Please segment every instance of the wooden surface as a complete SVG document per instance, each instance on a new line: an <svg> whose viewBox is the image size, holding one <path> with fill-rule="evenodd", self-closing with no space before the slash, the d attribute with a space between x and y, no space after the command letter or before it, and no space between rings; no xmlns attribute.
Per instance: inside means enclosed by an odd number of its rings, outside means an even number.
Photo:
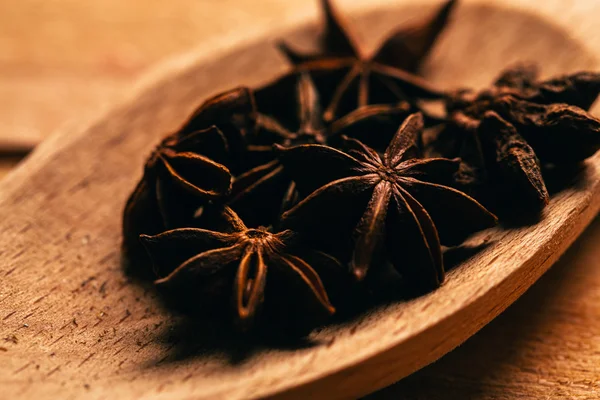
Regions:
<svg viewBox="0 0 600 400"><path fill-rule="evenodd" d="M135 396L167 397L174 392L201 394L210 378L202 375L202 363L219 363L219 356L183 358L181 352L187 348L172 342L177 337L197 352L201 346L184 333L189 327L176 328L152 304L151 295L122 280L115 251L120 203L140 170L129 165L132 149L149 149L148 137L132 137L130 132L148 123L148 115L118 111L110 116L112 122L96 124L89 132L92 142L67 131L44 146L31 162L1 185L1 245L6 262L1 265L0 332L5 341L0 346L0 380L10 394L68 393L80 396L100 397L108 384ZM14 94L14 101L0 104L6 125L1 132L43 135L73 116L92 113L117 96L118 89L161 56L204 40L208 43L229 43L244 30L251 36L267 28L276 30L287 24L317 15L314 8L275 1L261 9L241 0L217 17L204 13L205 23L185 25L194 9L178 8L171 20L165 4L152 4L141 12L110 2L88 8L66 1L64 9L26 2L2 3L7 24L0 24L2 55L2 74L0 88ZM597 222L562 261L511 309L460 348L433 365L374 396L398 398L490 398L597 397L600 341L596 302L600 286L594 242L600 235ZM594 54L600 54L599 39L592 37L583 45L586 32L593 32L595 19L584 17L600 13L599 7L575 5L564 11L558 2L550 2L535 16L519 10L487 8L467 1L456 16L472 20L453 29L445 39L455 56L440 48L426 70L436 82L485 84L502 65L523 57L545 57L545 73L597 66ZM110 90L109 81L123 71L98 68L97 60L124 43L130 44L127 54L141 52L145 59ZM476 28L485 15L491 28L509 27L502 38L494 40L503 57L482 48L488 36L466 42L456 40ZM99 151L119 145L110 170L100 160L89 164L89 150L73 153L70 157L52 154L58 147L79 148L92 145ZM186 111L162 106L148 134L157 137ZM192 105L209 84L201 78L184 93L161 92L171 101ZM137 21L146 21L137 25L125 23L106 37L94 36L94 21ZM452 273L445 294L465 283L460 275L468 266ZM41 46L35 28L67 47ZM348 338L341 335L328 345L323 353L332 356ZM534 269L517 281L515 297L540 270ZM563 193L563 203L585 199L583 192ZM499 268L480 278L491 284L506 268ZM469 69L455 70L467 53L473 60ZM388 384L399 371L392 368L389 375L372 387ZM369 317L355 332L368 338ZM19 16L39 19L40 23L18 24ZM213 2L195 2L198 11L205 11ZM447 327L448 336L464 327L459 323ZM531 249L523 249L514 259L527 258ZM555 248L553 242L539 250L542 255ZM234 67L221 71L223 78L236 72ZM58 188L40 193L34 185ZM561 232L568 236L581 227L574 226ZM370 27L368 16L360 20L362 28ZM257 72L256 80L271 74L267 70ZM158 105L149 95L144 106ZM571 214L555 210L566 217L578 216L577 209ZM270 24L257 28L248 20ZM563 49L560 58L552 57L557 48ZM361 376L350 376L346 381L361 381ZM183 38L176 46L168 37ZM533 40L523 44L523 32ZM252 359L240 365L252 369ZM550 225L543 235L554 236ZM126 35L139 28L144 34ZM441 60L449 60L449 67L441 67ZM388 321L390 327L398 328L398 322ZM506 49L520 40L519 48ZM82 97L64 95L79 91ZM39 168L48 161L53 168ZM97 95L93 80L99 79ZM56 74L43 75L46 68ZM128 171L124 177L113 172ZM232 82L215 82L226 87ZM89 94L90 104L81 99ZM168 379L179 375L181 382ZM534 1L521 6L532 8ZM86 162L85 169L74 165Z"/></svg>

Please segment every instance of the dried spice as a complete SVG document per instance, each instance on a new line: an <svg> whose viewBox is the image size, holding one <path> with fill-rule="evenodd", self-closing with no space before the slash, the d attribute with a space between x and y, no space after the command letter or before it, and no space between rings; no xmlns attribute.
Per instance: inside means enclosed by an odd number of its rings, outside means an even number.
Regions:
<svg viewBox="0 0 600 400"><path fill-rule="evenodd" d="M168 274L156 281L156 285L170 287L180 291L182 287L191 287L195 290L203 289L210 294L205 300L214 300L214 297L221 298L223 293L232 293L237 323L244 329L249 328L262 307L264 301L281 301L281 299L269 299L269 286L276 285L287 290L289 294L301 296L293 301L312 312L329 315L334 313L335 309L330 303L327 294L319 276L313 267L301 256L303 251L294 244L295 234L288 230L274 233L265 228L249 229L237 215L229 208L225 208L223 212L228 225L220 232L196 228L181 228L165 232L155 236L142 235L142 239L160 274ZM323 255L322 259L336 262L333 258Z"/></svg>
<svg viewBox="0 0 600 400"><path fill-rule="evenodd" d="M406 102L399 102L391 104L379 104L358 108L331 123L327 123L323 120L320 94L310 74L304 71L284 75L271 83L254 91L254 95L256 106L256 132L248 137L250 151L259 151L272 152L272 144L279 144L285 146L291 146L301 144L330 144L335 141L343 134L347 134L351 126L359 136L359 130L376 122L390 122L394 126L394 133L398 126L409 113L410 105ZM387 141L392 137L379 134L374 138L368 138L377 142L381 141L380 136L384 136Z"/></svg>
<svg viewBox="0 0 600 400"><path fill-rule="evenodd" d="M232 179L230 169L236 170L242 168L247 161L241 149L245 148L245 137L253 128L252 112L255 108L250 90L246 88L238 88L220 94L205 101L176 132L166 137L157 147L148 159L144 168L144 174L126 204L123 217L124 246L130 253L143 252L138 239L140 234L155 234L165 230L185 225L198 207L210 201L222 198L230 192Z"/></svg>
<svg viewBox="0 0 600 400"><path fill-rule="evenodd" d="M503 217L509 217L508 212L519 216L525 212L538 213L548 204L549 195L544 182L540 163L533 149L512 125L493 111L489 111L484 114L482 121L477 120L460 113L453 114L451 120L438 137L434 147L445 149L434 153L430 151L429 156L447 154L460 155L462 163L455 177L457 187L468 192ZM460 148L449 151L449 143L454 146L456 137L460 137Z"/></svg>
<svg viewBox="0 0 600 400"><path fill-rule="evenodd" d="M401 28L388 36L371 59L385 65L412 72L416 71L429 52L441 32L445 27L451 13L457 2L456 0L449 0L430 17L410 26ZM320 52L315 54L302 54L283 42L278 43L280 47L292 61L296 64L332 57L353 57L360 58L361 51L346 22L334 9L330 0L321 0L321 7L325 18L324 31L321 36Z"/></svg>
<svg viewBox="0 0 600 400"><path fill-rule="evenodd" d="M521 100L509 95L505 95L498 98L493 105L494 110L514 125L535 151L541 161L555 164L572 163L579 162L593 155L600 147L600 121L579 107L570 106L562 104L541 105Z"/></svg>
<svg viewBox="0 0 600 400"><path fill-rule="evenodd" d="M246 87L239 87L234 89L226 91L207 100L197 109L193 112L189 119L172 135L177 141L194 132L206 129L211 126L217 126L226 138L230 154L228 161L228 168L236 175L240 170L244 170L262 161L256 154L247 151L248 137L256 130L255 120L256 105L254 99L253 90Z"/></svg>
<svg viewBox="0 0 600 400"><path fill-rule="evenodd" d="M600 94L600 74L584 72L553 78L547 81L537 82L538 69L530 65L517 65L506 70L497 79L493 87L477 93L470 90L459 90L449 96L446 102L446 107L452 119L453 114L460 113L479 121L487 111L495 111L516 127L527 140L534 140L532 144L542 162L561 163L569 163L578 162L594 154L598 147L597 119L585 112ZM563 146L557 146L559 141L563 141Z"/></svg>
<svg viewBox="0 0 600 400"><path fill-rule="evenodd" d="M518 63L506 69L499 75L493 85L498 88L506 88L515 89L521 91L532 88L539 74L539 67L535 64L527 63Z"/></svg>
<svg viewBox="0 0 600 400"><path fill-rule="evenodd" d="M477 93L471 90L465 89L458 91L448 104L449 110L460 109L477 104L484 106L486 100L491 100L502 95L511 95L519 99L542 105L549 105L555 103L562 103L588 110L594 102L600 93L600 74L591 72L579 72L556 77L543 81L538 80L539 70L534 64L517 64L502 72L492 87Z"/></svg>
<svg viewBox="0 0 600 400"><path fill-rule="evenodd" d="M427 156L461 157L464 162L457 176L458 186L474 195L496 211L506 214L497 207L502 207L514 214L538 213L548 204L549 196L542 175L543 164L570 165L581 161L594 154L600 147L600 121L578 106L589 108L600 92L600 75L583 72L542 81L537 80L537 68L530 65L518 65L503 72L496 81L493 87L477 93L469 90L460 90L449 96L447 103L449 122L440 128L426 151Z"/></svg>
<svg viewBox="0 0 600 400"><path fill-rule="evenodd" d="M288 146L306 143L335 143L342 134L359 137L374 126L380 129L379 135L370 135L369 143L376 146L388 141L395 130L411 109L407 103L363 107L330 124L324 123L318 94L311 77L306 73L285 75L266 86L255 91L254 95L257 110L254 112L256 131L248 137L247 152L263 155L258 157L267 161L235 177L231 196L228 204L237 211L250 226L268 225L273 223L281 213L289 208L296 202L297 196L294 184L284 172L281 164L273 151L273 144Z"/></svg>
<svg viewBox="0 0 600 400"><path fill-rule="evenodd" d="M301 190L314 190L309 196L282 217L284 226L295 226L305 232L317 220L319 227L311 227L315 232L322 227L324 219L339 213L341 203L352 209L365 210L354 228L354 242L350 265L350 269L357 279L362 280L370 267L383 259L383 253L387 253L395 268L413 285L424 290L430 290L440 285L444 278L440 243L454 244L459 243L469 234L494 225L497 219L476 201L458 190L429 181L449 179L458 167L458 160L440 159L416 160L405 157L410 148L414 147L423 128L423 117L419 114L412 114L402 125L382 156L372 149L355 140L347 140L348 153L321 145L306 145L280 149L282 162ZM305 164L305 160L311 160L310 167Z"/></svg>
<svg viewBox="0 0 600 400"><path fill-rule="evenodd" d="M486 167L490 175L490 179L497 187L495 192L500 193L506 203L510 203L511 208L515 209L522 208L529 210L540 210L548 204L549 195L542 177L540 163L533 150L513 126L494 112L487 112L478 128L478 136L481 140L484 157L487 162Z"/></svg>
<svg viewBox="0 0 600 400"><path fill-rule="evenodd" d="M456 1L452 0L448 1L430 18L413 26L399 30L388 37L379 48L370 56L365 55L344 23L334 10L330 0L322 0L321 4L325 15L325 29L322 39L322 52L317 54L300 54L284 43L280 43L280 48L299 70L312 72L326 102L323 119L331 121L361 106L406 101L415 107L420 99L439 99L444 95L421 78L408 72L416 70L431 48L444 27Z"/></svg>
<svg viewBox="0 0 600 400"><path fill-rule="evenodd" d="M256 107L254 114L256 130L249 138L248 152L259 155L264 162L236 176L234 180L232 194L228 204L237 211L250 226L269 225L282 209L286 209L294 200L295 191L291 182L283 173L283 168L275 156L272 145L278 143L287 145L297 142L321 142L325 140L325 127L321 117L319 97L309 76L305 74L295 75L285 75L253 94Z"/></svg>
<svg viewBox="0 0 600 400"><path fill-rule="evenodd" d="M563 172L600 150L600 121L587 112L600 92L600 73L582 72L541 80L536 65L520 64L503 71L490 88L480 91L462 89L449 92L439 90L414 74L446 24L456 0L447 1L431 18L393 33L371 56L366 57L328 0L320 0L327 20L319 54L302 55L284 44L279 45L294 64L290 72L260 88L235 88L205 101L177 131L167 136L148 157L143 176L127 202L123 217L124 248L128 256L152 273L145 256L152 258L156 286L168 299L180 299L190 313L234 320L240 329L272 323L301 334L326 321L336 310L364 304L391 289L401 297L435 289L444 281L442 246L458 246L472 233L493 226L498 220L487 208L534 216L548 204L549 196L543 177L547 165ZM421 111L428 100L443 100L444 115L434 117Z"/></svg>
<svg viewBox="0 0 600 400"><path fill-rule="evenodd" d="M224 197L231 191L232 178L229 171L221 162L227 157L227 143L221 131L216 126L207 129L194 132L180 139L173 136L167 137L156 149L145 164L144 175L126 204L123 221L124 243L131 250L139 246L138 238L141 233L154 234L186 223L199 205Z"/></svg>

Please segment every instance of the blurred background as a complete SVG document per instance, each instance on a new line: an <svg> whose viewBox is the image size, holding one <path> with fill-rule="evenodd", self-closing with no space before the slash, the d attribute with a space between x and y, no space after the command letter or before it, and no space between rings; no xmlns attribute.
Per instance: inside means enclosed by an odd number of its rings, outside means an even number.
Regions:
<svg viewBox="0 0 600 400"><path fill-rule="evenodd" d="M277 25L287 15L294 14L294 2L275 0L168 0L84 0L0 0L0 151L5 153L0 159L0 176L5 175L27 150L65 124L97 114L99 109L123 95L129 85L160 61L197 45L199 41L216 40L236 32Z"/></svg>

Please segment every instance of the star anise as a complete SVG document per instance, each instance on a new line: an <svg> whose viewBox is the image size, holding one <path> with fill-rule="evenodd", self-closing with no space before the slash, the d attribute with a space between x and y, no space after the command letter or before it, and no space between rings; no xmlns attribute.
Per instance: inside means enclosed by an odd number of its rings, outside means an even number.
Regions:
<svg viewBox="0 0 600 400"><path fill-rule="evenodd" d="M479 92L459 91L448 99L449 122L434 137L426 152L428 156L462 157L464 163L456 177L460 187L471 192L496 211L508 217L512 214L521 215L526 212L540 212L548 203L549 197L542 175L542 164L571 164L579 162L592 155L600 148L600 121L579 107L566 104L566 102L589 108L600 91L600 79L596 74L582 73L555 78L540 82L536 81L537 69L532 66L520 65L503 72L492 88Z"/></svg>
<svg viewBox="0 0 600 400"><path fill-rule="evenodd" d="M514 211L518 210L539 211L549 203L549 194L546 188L541 172L540 163L534 151L517 131L515 127L502 118L496 112L488 111L478 126L476 135L481 140L482 154L487 172L490 176L490 180L495 188L492 192L502 201L505 208L510 208Z"/></svg>
<svg viewBox="0 0 600 400"><path fill-rule="evenodd" d="M205 128L210 124L218 127L226 138L230 155L228 159L227 166L234 175L238 174L267 161L271 160L271 155L258 151L249 151L248 147L257 129L256 122L257 114L254 90L246 87L239 87L224 92L213 97L204 102L172 136L179 138L184 137L190 133Z"/></svg>
<svg viewBox="0 0 600 400"><path fill-rule="evenodd" d="M255 115L256 130L249 140L248 151L260 155L266 161L236 176L234 180L232 194L228 204L235 209L250 226L269 225L274 221L281 210L287 208L294 200L295 192L291 181L284 176L282 167L276 158L272 148L272 143L280 143L286 145L297 142L320 143L325 141L325 127L321 117L319 97L308 74L288 74L254 92L256 108Z"/></svg>
<svg viewBox="0 0 600 400"><path fill-rule="evenodd" d="M354 110L329 124L325 123L322 116L321 96L310 74L301 71L287 74L268 85L254 91L255 100L257 109L256 116L256 133L249 138L251 151L260 151L260 145L267 146L263 150L272 152L272 144L276 143L287 147L302 144L330 144L335 141L343 134L348 134L347 128L353 128L358 136L365 125L377 122L389 122L396 123L399 117L403 120L409 113L409 104L405 102L372 105ZM382 135L389 143L390 133L386 131L377 135L371 135L365 140L372 140L376 143L381 141Z"/></svg>
<svg viewBox="0 0 600 400"><path fill-rule="evenodd" d="M435 143L428 146L427 156L461 156L462 163L455 177L455 187L472 195L502 217L521 216L525 213L538 213L548 204L549 196L542 175L541 165L534 151L514 126L493 111L487 111L479 120L460 113L454 113L449 121L435 139Z"/></svg>
<svg viewBox="0 0 600 400"><path fill-rule="evenodd" d="M319 53L301 54L282 42L279 47L293 64L288 73L257 89L240 87L207 99L178 130L164 138L146 161L143 176L127 202L123 217L124 248L130 262L123 264L144 279L151 276L167 304L196 316L232 319L243 331L261 322L263 333L293 329L295 334L305 333L339 310L353 312L377 301L422 293L437 288L444 280L443 246L458 246L472 233L493 226L498 220L488 209L502 216L540 217L550 198L541 172L553 171L565 183L577 165L600 149L600 121L587 112L600 93L600 73L582 72L541 80L536 66L521 64L505 70L486 90L462 89L450 92L434 87L416 73L438 39L458 1L448 0L428 18L388 35L374 52L365 51L333 8L331 0L320 0L326 20ZM428 113L440 105L445 106L438 117Z"/></svg>
<svg viewBox="0 0 600 400"><path fill-rule="evenodd" d="M494 87L512 89L522 91L533 88L540 72L537 64L529 63L518 63L509 67L503 71L501 73L496 79L494 83Z"/></svg>
<svg viewBox="0 0 600 400"><path fill-rule="evenodd" d="M411 72L416 71L431 49L440 33L445 27L452 11L458 0L449 0L431 16L413 25L396 30L388 36L372 58L383 64ZM361 52L357 42L347 24L335 10L330 0L320 0L321 6L325 21L324 31L321 36L320 52L313 54L304 54L296 51L283 42L278 43L280 47L294 64L301 64L305 62L331 57L359 56Z"/></svg>
<svg viewBox="0 0 600 400"><path fill-rule="evenodd" d="M231 188L231 179L230 170L234 171L245 168L245 164L251 164L243 151L245 144L245 136L253 129L254 119L253 112L255 108L251 91L246 88L238 88L224 92L205 101L179 129L164 139L152 153L146 163L143 176L128 200L124 209L123 224L124 247L131 253L139 253L141 249L138 238L140 233L155 234L165 230L188 225L198 207L228 195Z"/></svg>
<svg viewBox="0 0 600 400"><path fill-rule="evenodd" d="M566 164L579 162L595 154L600 148L600 120L578 107L561 104L542 105L527 101L521 100L510 95L504 95L497 98L493 104L493 110L514 125L535 151L541 161L554 164Z"/></svg>
<svg viewBox="0 0 600 400"><path fill-rule="evenodd" d="M334 233L338 221L347 221L343 225L354 224L354 237L350 268L355 277L360 280L364 278L369 268L381 265L381 259L387 254L393 265L413 287L429 291L444 282L444 272L440 243L457 244L464 240L467 235L495 224L496 218L475 200L455 189L433 182L450 181L459 164L458 160L440 159L407 159L408 150L415 145L423 128L423 116L417 113L407 117L383 155L353 139L347 139L348 153L320 145L302 145L286 149L280 148L282 162L301 190L312 193L284 215L282 224L318 236L324 243L340 237Z"/></svg>
<svg viewBox="0 0 600 400"><path fill-rule="evenodd" d="M600 93L600 74L591 72L580 72L555 77L542 81L538 80L539 70L535 64L518 64L503 71L490 88L479 92L464 89L457 92L448 103L449 110L460 109L478 104L483 107L486 100L494 99L502 95L511 95L519 99L538 104L547 105L555 103L562 103L588 110L595 101Z"/></svg>
<svg viewBox="0 0 600 400"><path fill-rule="evenodd" d="M160 279L155 283L164 290L188 292L199 296L198 308L216 306L215 302L223 301L223 297L232 297L235 310L235 318L242 329L249 328L261 309L264 301L275 302L302 308L307 315L293 315L291 319L310 319L319 315L332 315L335 311L320 278L314 267L310 265L304 255L311 252L297 246L294 233L289 230L273 232L264 228L249 229L233 210L227 207L221 212L226 223L222 232L196 228L179 228L153 236L141 235L142 240L157 269ZM271 291L286 290L286 296L270 296ZM320 260L337 263L333 258L322 254ZM271 308L279 310L282 304L273 304Z"/></svg>
<svg viewBox="0 0 600 400"><path fill-rule="evenodd" d="M248 152L263 154L262 158L267 161L235 177L231 197L228 204L237 211L250 226L267 225L272 224L280 213L295 203L296 193L294 184L284 173L283 169L273 150L273 143L288 146L306 143L317 143L322 144L336 142L341 134L361 136L364 125L376 123L381 129L380 135L373 135L368 143L375 145L389 139L391 130L384 127L399 123L408 113L409 107L406 103L391 105L378 105L361 108L328 125L324 123L318 94L309 73L287 74L268 85L254 92L256 106L255 119L256 131L248 137Z"/></svg>
<svg viewBox="0 0 600 400"><path fill-rule="evenodd" d="M228 155L226 140L220 130L214 127L194 132L180 138L169 136L156 148L146 163L143 176L125 206L123 221L124 244L128 250L134 251L139 248L138 238L141 233L152 234L168 229L184 225L190 220L199 205L225 197L231 190L232 177L227 167L222 164Z"/></svg>
<svg viewBox="0 0 600 400"><path fill-rule="evenodd" d="M280 48L300 71L310 71L319 87L326 105L324 116L325 121L331 121L359 107L371 104L381 104L407 101L416 108L418 99L438 99L442 97L442 93L430 85L423 79L408 72L416 70L431 48L439 34L446 24L448 17L456 2L455 0L447 1L432 17L413 26L399 30L387 38L379 48L370 56L366 56L334 10L329 0L321 0L321 5L325 15L325 30L322 39L322 52L317 54L300 54L284 43L280 43ZM335 87L330 86L335 81Z"/></svg>

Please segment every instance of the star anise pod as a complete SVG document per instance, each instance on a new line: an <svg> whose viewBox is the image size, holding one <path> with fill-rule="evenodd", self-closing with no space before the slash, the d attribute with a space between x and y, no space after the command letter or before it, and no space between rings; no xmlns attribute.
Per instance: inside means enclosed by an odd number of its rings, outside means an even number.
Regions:
<svg viewBox="0 0 600 400"><path fill-rule="evenodd" d="M323 111L320 94L311 76L306 72L292 72L281 77L272 83L254 91L254 95L257 109L256 114L256 133L249 137L250 147L253 151L258 151L261 144L268 147L263 150L272 152L272 144L276 143L287 147L302 144L330 144L335 141L343 134L347 134L350 127L354 128L353 132L360 136L359 130L364 129L364 125L382 121L396 123L398 119L393 117L401 116L402 120L409 114L409 104L402 102L387 104L380 104L359 108L328 124L322 118ZM381 136L388 142L395 131L390 136L390 132L380 133L363 138L374 143L382 142Z"/></svg>
<svg viewBox="0 0 600 400"><path fill-rule="evenodd" d="M503 95L494 100L492 109L509 122L519 131L535 151L541 161L554 164L566 164L579 162L595 154L600 148L600 120L578 107L562 104L556 104L544 105L518 99L511 95Z"/></svg>
<svg viewBox="0 0 600 400"><path fill-rule="evenodd" d="M411 72L416 71L431 49L440 33L445 27L452 11L458 0L449 0L431 16L412 25L397 30L388 36L372 58L383 64ZM295 65L330 57L340 57L354 56L358 58L361 53L360 49L346 21L338 14L329 0L320 0L321 6L325 21L324 30L321 36L320 52L313 54L304 54L296 51L282 41L278 44Z"/></svg>
<svg viewBox="0 0 600 400"><path fill-rule="evenodd" d="M306 145L280 149L282 162L301 190L312 193L284 215L282 224L319 237L321 242L329 242L339 237L335 231L338 221L347 221L342 226L354 225L353 249L349 268L359 281L364 278L369 268L382 264L381 260L387 255L394 266L415 290L432 290L444 281L444 271L441 253L441 243L452 245L462 242L469 234L494 225L497 219L475 200L458 190L433 182L450 181L459 164L458 160L440 159L406 159L409 149L415 145L423 128L423 116L417 113L407 117L383 155L353 139L347 140L348 152L343 152L323 145Z"/></svg>
<svg viewBox="0 0 600 400"><path fill-rule="evenodd" d="M448 99L449 122L443 127L426 147L426 156L461 157L464 162L457 176L458 186L471 193L504 217L531 212L540 212L548 203L549 197L542 174L542 164L554 164L565 165L579 162L592 155L600 148L600 121L581 108L565 102L588 108L597 96L600 85L600 77L590 73L580 73L538 82L536 67L521 65L510 69L501 74L492 88L479 92L459 91ZM566 103L552 103L559 100Z"/></svg>
<svg viewBox="0 0 600 400"><path fill-rule="evenodd" d="M537 64L529 63L517 63L506 69L497 77L493 85L498 88L503 88L512 89L520 91L528 90L533 88L540 72Z"/></svg>
<svg viewBox="0 0 600 400"><path fill-rule="evenodd" d="M430 144L425 154L430 157L442 156L461 157L462 163L455 177L455 186L473 196L502 217L522 216L526 213L538 213L548 204L549 196L542 175L541 165L534 151L514 126L493 111L487 111L480 121L461 113L454 113L449 121L434 139L434 144Z"/></svg>
<svg viewBox="0 0 600 400"><path fill-rule="evenodd" d="M296 199L296 192L293 182L285 175L282 167L273 150L273 143L288 146L306 143L316 143L323 144L337 142L342 134L361 137L365 124L377 124L381 129L380 134L370 136L368 143L375 145L388 141L392 132L387 126L397 125L408 113L409 107L406 103L391 105L378 105L360 108L331 124L324 123L318 94L310 76L306 73L293 73L285 75L268 85L254 92L256 107L256 131L248 137L248 152L262 155L265 162L235 177L231 197L228 203L250 226L269 225L276 221L279 214L293 205Z"/></svg>
<svg viewBox="0 0 600 400"><path fill-rule="evenodd" d="M600 93L600 74L591 72L580 72L554 77L543 81L538 80L539 70L535 64L518 64L503 71L490 88L478 92L462 89L449 99L448 106L450 111L474 106L485 107L485 102L503 95L511 95L521 100L525 100L536 104L547 105L558 103L562 103L588 110L595 101Z"/></svg>
<svg viewBox="0 0 600 400"><path fill-rule="evenodd" d="M308 74L288 74L254 92L256 108L255 115L256 131L249 138L248 151L260 155L264 162L236 176L234 180L232 194L228 204L237 211L250 226L269 225L274 221L281 210L294 201L295 192L291 182L282 172L282 168L273 151L272 143L280 143L286 145L298 142L319 143L325 141L325 127L322 120L318 94Z"/></svg>
<svg viewBox="0 0 600 400"><path fill-rule="evenodd" d="M249 136L252 136L256 129L256 108L254 91L246 87L240 87L218 94L210 98L194 111L188 119L176 132L171 135L175 140L180 140L197 131L206 129L211 126L217 126L226 139L230 155L226 166L235 174L264 161L262 154L248 151Z"/></svg>
<svg viewBox="0 0 600 400"><path fill-rule="evenodd" d="M408 72L416 70L431 48L439 34L446 24L448 17L456 2L455 0L447 1L432 17L413 26L399 30L388 37L372 55L366 56L333 8L330 0L322 0L321 5L325 15L325 31L322 37L322 52L317 54L300 54L284 43L280 43L280 48L300 71L310 71L321 92L326 105L324 116L325 121L331 121L359 107L371 104L383 104L407 101L416 108L418 99L438 99L442 97L442 93L430 85L423 79Z"/></svg>
<svg viewBox="0 0 600 400"><path fill-rule="evenodd" d="M225 197L231 190L232 177L227 167L222 164L228 156L227 142L220 129L213 127L191 133L184 137L169 136L155 149L146 163L143 177L126 203L123 220L124 247L130 251L140 250L138 238L141 233L153 234L189 223L199 205Z"/></svg>
<svg viewBox="0 0 600 400"><path fill-rule="evenodd" d="M254 99L250 90L246 88L237 88L222 93L206 100L179 129L165 138L152 153L146 163L143 176L128 200L124 209L123 224L124 245L129 253L144 254L138 239L139 234L155 234L168 229L189 225L198 207L226 196L231 189L231 179L230 170L234 172L252 164L244 152L246 135L254 129Z"/></svg>
<svg viewBox="0 0 600 400"><path fill-rule="evenodd" d="M153 236L141 235L142 240L157 269L160 278L155 282L162 290L170 290L174 293L182 292L198 296L198 301L193 307L204 308L218 307L217 302L223 302L228 297L233 299L235 320L242 329L250 328L265 302L273 302L271 309L281 310L282 304L294 307L298 312L302 311L308 315L290 315L291 319L315 321L316 317L329 316L335 312L319 275L303 255L311 252L297 246L294 233L289 230L272 232L264 228L249 229L231 208L226 207L222 215L226 223L222 232L196 228L179 228ZM333 258L322 254L320 260L337 263Z"/></svg>
<svg viewBox="0 0 600 400"><path fill-rule="evenodd" d="M517 131L515 127L502 118L496 112L488 111L477 128L477 136L481 142L483 156L487 172L490 176L490 180L495 188L493 192L497 199L502 202L504 207L515 211L539 211L547 205L549 200L549 195L541 172L540 163L534 151Z"/></svg>

